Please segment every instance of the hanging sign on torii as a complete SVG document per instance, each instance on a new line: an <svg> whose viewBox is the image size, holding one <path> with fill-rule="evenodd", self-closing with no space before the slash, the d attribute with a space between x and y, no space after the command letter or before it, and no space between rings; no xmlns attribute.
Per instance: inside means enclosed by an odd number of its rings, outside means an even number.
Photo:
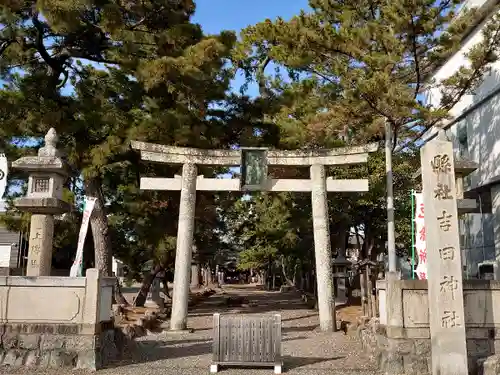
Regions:
<svg viewBox="0 0 500 375"><path fill-rule="evenodd" d="M241 148L241 181L240 186L242 191L261 191L266 188L268 170L267 169L267 148Z"/></svg>

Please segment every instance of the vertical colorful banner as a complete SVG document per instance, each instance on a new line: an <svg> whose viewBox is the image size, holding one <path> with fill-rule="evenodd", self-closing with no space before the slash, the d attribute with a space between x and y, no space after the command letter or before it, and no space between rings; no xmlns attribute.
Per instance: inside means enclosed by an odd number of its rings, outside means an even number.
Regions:
<svg viewBox="0 0 500 375"><path fill-rule="evenodd" d="M415 246L415 234L414 236L415 230L415 190L412 189L410 193L411 199L411 279L415 279Z"/></svg>
<svg viewBox="0 0 500 375"><path fill-rule="evenodd" d="M85 197L84 211L83 212L82 222L79 234L76 255L74 262L70 270L70 277L81 277L83 274L83 254L84 244L88 228L91 215L94 208L95 204L97 198L93 197Z"/></svg>
<svg viewBox="0 0 500 375"><path fill-rule="evenodd" d="M414 241L418 262L415 272L419 279L427 279L427 262L426 239L426 232L424 216L424 212L423 193L415 193L415 216L414 221L415 229L414 233L415 237Z"/></svg>

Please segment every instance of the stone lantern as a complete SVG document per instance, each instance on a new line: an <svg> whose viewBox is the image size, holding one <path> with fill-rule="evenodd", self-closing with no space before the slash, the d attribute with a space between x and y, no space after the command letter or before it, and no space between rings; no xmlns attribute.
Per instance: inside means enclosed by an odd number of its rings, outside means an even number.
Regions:
<svg viewBox="0 0 500 375"><path fill-rule="evenodd" d="M346 285L346 281L348 277L348 270L352 267L352 262L346 258L346 250L344 246L343 248L339 249L338 256L332 260L333 275L335 290L335 303L339 305L348 304L348 293Z"/></svg>
<svg viewBox="0 0 500 375"><path fill-rule="evenodd" d="M29 248L27 270L26 276L50 276L51 270L54 224L54 216L70 211L70 205L62 200L63 185L68 175L67 169L60 152L56 148L58 138L55 129L51 128L45 136L45 146L39 149L38 156L29 156L18 159L12 163L12 168L29 173L27 197L20 198L15 201L15 205L19 210L31 213Z"/></svg>

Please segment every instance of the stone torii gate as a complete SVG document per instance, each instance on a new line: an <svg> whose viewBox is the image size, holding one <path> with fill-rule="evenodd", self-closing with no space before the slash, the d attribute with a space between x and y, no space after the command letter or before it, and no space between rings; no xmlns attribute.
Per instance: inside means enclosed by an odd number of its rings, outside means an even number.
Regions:
<svg viewBox="0 0 500 375"><path fill-rule="evenodd" d="M174 283L170 329L174 331L185 330L187 326L188 302L194 226L196 191L236 191L311 192L318 299L320 326L323 331L337 330L334 312L332 262L327 199L327 192L368 192L368 179L346 179L338 180L325 176L325 166L341 166L367 163L368 153L378 150L378 144L362 146L310 151L306 150L286 151L261 148L243 148L239 150L212 150L178 147L132 141L130 146L141 153L141 159L145 161L178 165L182 165L182 175L171 178L157 178L141 177L140 188L144 190L181 190L177 238ZM228 179L206 178L197 175L197 165L237 166L242 168L242 179ZM269 179L266 166L283 166L310 167L310 179Z"/></svg>

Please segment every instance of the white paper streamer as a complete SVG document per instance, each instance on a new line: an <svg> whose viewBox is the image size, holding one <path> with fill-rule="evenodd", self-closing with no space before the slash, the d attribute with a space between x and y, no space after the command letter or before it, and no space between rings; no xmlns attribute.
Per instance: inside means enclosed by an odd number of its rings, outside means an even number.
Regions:
<svg viewBox="0 0 500 375"><path fill-rule="evenodd" d="M81 277L83 273L83 254L84 244L86 236L88 229L90 218L96 202L97 198L93 197L85 197L85 202L83 215L82 222L79 234L76 255L74 262L70 270L70 277Z"/></svg>
<svg viewBox="0 0 500 375"><path fill-rule="evenodd" d="M7 186L8 166L8 162L6 157L4 153L0 153L0 199L2 198L6 190Z"/></svg>

